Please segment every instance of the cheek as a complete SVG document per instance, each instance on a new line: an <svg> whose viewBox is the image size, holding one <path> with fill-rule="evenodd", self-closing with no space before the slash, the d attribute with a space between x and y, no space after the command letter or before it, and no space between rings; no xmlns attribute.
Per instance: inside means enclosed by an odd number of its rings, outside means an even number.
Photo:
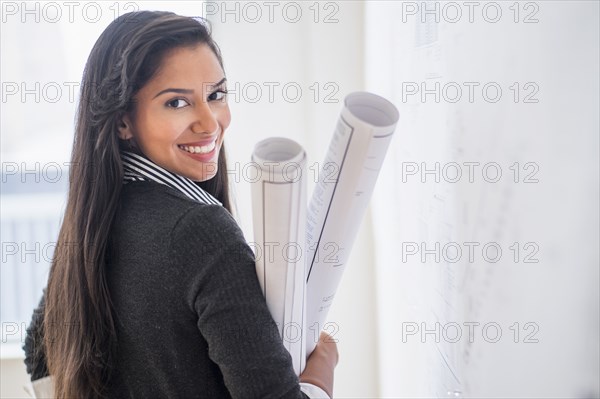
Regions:
<svg viewBox="0 0 600 399"><path fill-rule="evenodd" d="M231 121L231 115L230 110L228 104L226 104L220 111L220 113L218 117L220 125L221 125L223 130L227 129Z"/></svg>
<svg viewBox="0 0 600 399"><path fill-rule="evenodd" d="M140 141L146 142L147 145L164 144L171 142L177 138L185 129L187 122L181 118L176 117L160 110L156 110L153 112L148 112L140 116L138 120L138 136L140 137Z"/></svg>

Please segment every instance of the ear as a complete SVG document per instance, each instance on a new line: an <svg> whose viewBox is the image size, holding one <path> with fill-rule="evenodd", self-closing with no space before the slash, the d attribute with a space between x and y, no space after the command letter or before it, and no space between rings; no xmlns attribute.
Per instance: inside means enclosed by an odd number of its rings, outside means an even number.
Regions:
<svg viewBox="0 0 600 399"><path fill-rule="evenodd" d="M133 135L132 128L132 124L130 119L129 114L124 114L119 123L118 130L118 135L120 139L124 140L128 140L134 137Z"/></svg>

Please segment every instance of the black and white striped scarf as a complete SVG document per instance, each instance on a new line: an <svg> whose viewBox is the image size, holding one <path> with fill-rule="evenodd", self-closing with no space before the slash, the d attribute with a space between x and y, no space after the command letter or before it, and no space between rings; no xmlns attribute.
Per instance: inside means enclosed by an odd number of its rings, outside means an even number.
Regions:
<svg viewBox="0 0 600 399"><path fill-rule="evenodd" d="M190 179L176 174L166 170L153 162L147 158L129 151L121 151L120 153L124 168L124 175L123 184L134 181L153 181L161 184L166 185L179 191L191 199L206 204L222 205L223 204L206 191L204 190Z"/></svg>

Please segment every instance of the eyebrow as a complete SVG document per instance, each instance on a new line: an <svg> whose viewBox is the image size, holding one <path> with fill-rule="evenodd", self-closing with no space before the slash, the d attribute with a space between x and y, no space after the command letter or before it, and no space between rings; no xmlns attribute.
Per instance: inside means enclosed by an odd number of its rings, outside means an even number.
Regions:
<svg viewBox="0 0 600 399"><path fill-rule="evenodd" d="M154 98L156 98L161 95L167 93L171 93L169 92L180 94L191 94L195 93L193 89L175 88L168 88L161 91L154 96ZM213 85L208 85L209 90L210 89L215 88L226 82L226 78L224 78L220 80L220 81Z"/></svg>
<svg viewBox="0 0 600 399"><path fill-rule="evenodd" d="M208 87L215 88L219 86L225 82L226 82L227 79L224 76L220 81L213 85L209 85Z"/></svg>

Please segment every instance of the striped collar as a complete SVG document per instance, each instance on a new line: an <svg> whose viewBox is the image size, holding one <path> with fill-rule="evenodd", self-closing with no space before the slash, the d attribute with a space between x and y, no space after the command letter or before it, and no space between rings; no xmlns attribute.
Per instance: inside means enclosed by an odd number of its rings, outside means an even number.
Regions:
<svg viewBox="0 0 600 399"><path fill-rule="evenodd" d="M168 186L177 190L189 198L204 204L208 204L223 205L218 200L190 179L170 172L159 166L147 158L129 151L120 151L124 169L123 185L133 181L153 181Z"/></svg>

